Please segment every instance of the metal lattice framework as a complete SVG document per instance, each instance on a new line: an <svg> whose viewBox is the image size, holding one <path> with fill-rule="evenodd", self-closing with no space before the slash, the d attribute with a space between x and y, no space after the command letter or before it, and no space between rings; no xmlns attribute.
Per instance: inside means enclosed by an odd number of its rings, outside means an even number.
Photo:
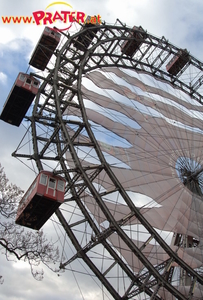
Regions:
<svg viewBox="0 0 203 300"><path fill-rule="evenodd" d="M166 65L179 49L167 41L164 37L158 38L146 32L141 45L134 55L130 57L121 52L121 46L124 41L136 39L128 34L133 30L118 22L118 25L111 25L101 24L98 31L93 31L94 37L87 49L77 49L76 44L80 36L82 40L87 33L91 31L91 27L84 27L72 36L64 34L64 42L55 53L55 65L49 68L47 76L34 74L43 80L34 105L32 116L27 117L31 124L33 150L31 154L20 153L19 148L12 154L16 157L27 158L36 162L38 170L44 169L48 166L53 169L55 173L63 175L67 180L66 193L66 205L77 207L78 219L68 219L66 210L58 209L56 214L62 226L75 248L75 253L71 258L65 259L61 262L61 268L65 268L75 260L83 260L114 299L137 299L138 295L143 299L194 299L193 292L196 283L201 288L203 284L203 278L200 270L195 270L174 251L145 217L133 201L109 165L92 128L92 124L88 119L83 99L82 82L83 77L95 70L102 70L113 67L136 71L142 74L148 74L158 80L165 82L182 91L201 104L202 100L203 64L190 55L189 60L185 67L175 77L166 71ZM109 239L114 233L137 259L142 267L139 272L134 272L132 268L112 244ZM134 219L137 219L146 234L146 238L141 245L136 244L126 231L124 227ZM119 219L115 217L105 202L106 197L121 199L130 210L130 213ZM144 251L153 239L168 259L162 261L162 263L152 264L149 258ZM178 286L172 283L172 275L174 267L186 273L191 279L187 290L183 292ZM99 225L83 200L90 195L96 205L105 217L107 224L105 228ZM95 164L90 164L79 155L83 150L94 151ZM123 289L120 282L117 286L110 275L117 268L122 275ZM102 176L112 188L108 190L102 189L100 184ZM91 257L94 251L104 255L102 259L96 261ZM84 231L87 237L80 240L76 233ZM73 111L80 118L70 119L68 114Z"/></svg>

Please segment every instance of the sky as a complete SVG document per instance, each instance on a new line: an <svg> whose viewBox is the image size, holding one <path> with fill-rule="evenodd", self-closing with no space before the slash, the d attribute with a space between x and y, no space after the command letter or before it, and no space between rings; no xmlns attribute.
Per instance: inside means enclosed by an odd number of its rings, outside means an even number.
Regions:
<svg viewBox="0 0 203 300"><path fill-rule="evenodd" d="M127 0L123 1L117 0L103 0L99 1L87 0L71 0L66 2L70 4L75 10L84 12L88 15L100 14L103 21L107 23L114 24L117 18L129 26L141 26L149 32L159 37L163 36L173 44L181 48L186 48L194 56L202 61L203 59L203 4L202 0ZM3 24L2 20L2 16L31 16L33 11L43 10L54 1L46 0L37 0L33 1L21 0L0 0L0 30L1 34L0 47L0 89L1 93L0 102L0 111L4 103L18 73L27 71L30 56L43 30L43 26L19 24ZM24 263L17 263L13 261L8 261L2 256L0 257L1 269L0 274L4 276L4 283L0 288L0 294L2 299L16 300L33 300L38 299L63 300L67 299L71 300L80 299L98 299L93 290L85 288L86 279L83 285L84 291L82 296L78 287L77 282L74 277L70 272L64 273L59 276L46 269L43 281L39 282L33 279L28 265ZM25 132L25 128L22 124L19 128L0 121L0 161L10 181L16 184L26 191L34 178L33 172L28 169L11 155L16 148ZM45 229L50 227L45 225Z"/></svg>

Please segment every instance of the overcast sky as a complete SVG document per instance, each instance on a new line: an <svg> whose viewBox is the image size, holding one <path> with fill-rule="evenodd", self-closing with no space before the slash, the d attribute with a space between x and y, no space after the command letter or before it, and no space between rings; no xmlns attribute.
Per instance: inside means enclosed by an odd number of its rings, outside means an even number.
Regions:
<svg viewBox="0 0 203 300"><path fill-rule="evenodd" d="M116 0L102 0L98 1L94 0L73 0L68 2L75 10L84 12L88 15L100 14L103 20L112 24L119 18L124 23L130 26L136 25L140 25L149 32L159 37L165 36L170 42L182 48L187 48L191 54L202 61L203 59L203 4L202 0L129 0L122 1ZM46 0L37 0L33 1L21 0L0 0L0 31L1 35L0 46L0 88L1 92L0 105L1 110L9 92L18 73L27 71L29 59L32 51L43 29L42 26L37 26L34 24L27 25L23 24L19 25L3 24L2 20L2 16L31 16L33 11L43 10L54 1ZM59 277L46 269L44 281L40 282L35 281L30 273L29 268L26 264L7 262L4 257L0 257L1 267L0 274L4 276L4 283L0 288L1 299L18 300L50 299L48 300L82 299L82 297L73 276L69 273L63 274ZM7 175L11 181L24 189L27 188L34 178L34 174L30 171L21 163L10 155L15 150L25 131L23 126L17 127L8 125L0 120L0 139L1 143L0 152L0 161ZM86 299L97 299L93 291L87 289L82 296Z"/></svg>

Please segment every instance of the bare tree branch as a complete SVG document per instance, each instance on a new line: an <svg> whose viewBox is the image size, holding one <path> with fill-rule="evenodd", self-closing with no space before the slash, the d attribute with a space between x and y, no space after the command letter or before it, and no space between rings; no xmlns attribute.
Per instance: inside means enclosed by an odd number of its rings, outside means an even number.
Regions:
<svg viewBox="0 0 203 300"><path fill-rule="evenodd" d="M8 260L15 258L19 260L27 261L30 265L32 274L36 280L41 280L43 277L43 270L35 269L42 263L44 264L54 271L58 271L52 268L51 265L58 262L59 256L59 252L57 248L52 241L48 241L42 230L40 231L34 231L26 229L15 224L15 219L18 205L19 201L22 196L23 192L20 188L15 185L11 184L7 178L3 168L0 163L0 245L4 251L3 251L6 256ZM3 281L2 276L0 276L0 283L4 282Z"/></svg>

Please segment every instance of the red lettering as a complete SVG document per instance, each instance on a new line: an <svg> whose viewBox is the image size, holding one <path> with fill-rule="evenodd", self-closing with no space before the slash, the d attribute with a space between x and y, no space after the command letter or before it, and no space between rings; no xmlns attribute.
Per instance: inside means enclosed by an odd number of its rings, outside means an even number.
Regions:
<svg viewBox="0 0 203 300"><path fill-rule="evenodd" d="M74 17L75 13L76 12L71 12L69 16L69 22L74 22L75 20L75 15Z"/></svg>
<svg viewBox="0 0 203 300"><path fill-rule="evenodd" d="M4 24L6 23L10 24L11 20L11 17L3 17L2 15L2 20Z"/></svg>
<svg viewBox="0 0 203 300"><path fill-rule="evenodd" d="M97 23L101 24L101 17L100 15L96 16L93 16L85 19L85 14L84 12L80 12L74 11L75 12L67 11L55 12L54 15L50 12L38 11L36 11L32 13L36 24L39 25L42 23L43 20L43 25L49 24L53 24L54 22L61 21L65 23L69 23L68 22L72 23L76 21L80 23L87 23L97 24ZM9 23L10 21L11 20L6 17L5 18L1 17L4 23ZM32 19L30 18L25 20L24 19L22 20L26 23L31 23ZM20 22L17 20L15 20L15 22Z"/></svg>
<svg viewBox="0 0 203 300"><path fill-rule="evenodd" d="M67 15L71 14L70 13L70 11L61 11L61 14L65 15L64 16L64 23L65 23L69 22L67 20Z"/></svg>
<svg viewBox="0 0 203 300"><path fill-rule="evenodd" d="M64 20L58 12L56 11L53 18L53 22L56 22L56 20L60 20L63 21Z"/></svg>
<svg viewBox="0 0 203 300"><path fill-rule="evenodd" d="M23 17L23 22L26 23L30 24L32 21L32 16L30 17Z"/></svg>
<svg viewBox="0 0 203 300"><path fill-rule="evenodd" d="M17 24L21 23L21 21L22 17L19 17L15 16L17 17L12 17L14 23L19 23Z"/></svg>
<svg viewBox="0 0 203 300"><path fill-rule="evenodd" d="M37 25L40 25L40 21L44 18L45 14L45 12L43 11L35 11L37 12L33 12L33 14L35 21Z"/></svg>
<svg viewBox="0 0 203 300"><path fill-rule="evenodd" d="M91 24L95 25L97 23L97 19L96 16L92 16L90 22Z"/></svg>
<svg viewBox="0 0 203 300"><path fill-rule="evenodd" d="M100 25L101 23L101 16L99 14L97 17L97 21Z"/></svg>
<svg viewBox="0 0 203 300"><path fill-rule="evenodd" d="M77 20L80 24L80 22L82 23L86 22L84 21L85 15L85 13L81 12L77 12Z"/></svg>
<svg viewBox="0 0 203 300"><path fill-rule="evenodd" d="M87 16L86 20L85 21L86 24L91 24L96 25L101 24L101 16L99 15L95 16Z"/></svg>
<svg viewBox="0 0 203 300"><path fill-rule="evenodd" d="M47 23L48 21L50 25L51 24L53 23L52 17L52 13L48 12L46 12L46 16L43 20L43 24L46 25Z"/></svg>

